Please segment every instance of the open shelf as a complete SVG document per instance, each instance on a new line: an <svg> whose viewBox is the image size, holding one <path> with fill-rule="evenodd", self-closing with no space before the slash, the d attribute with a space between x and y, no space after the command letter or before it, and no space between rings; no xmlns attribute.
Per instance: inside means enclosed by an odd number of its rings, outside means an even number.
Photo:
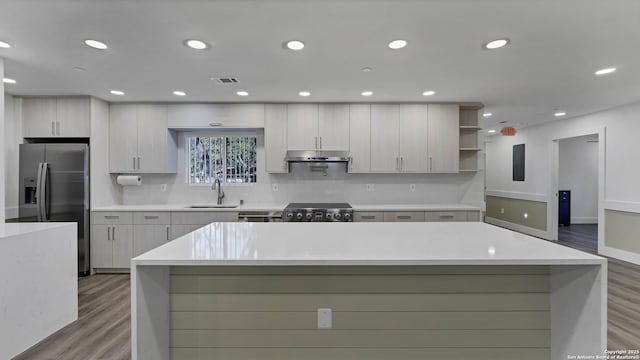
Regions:
<svg viewBox="0 0 640 360"><path fill-rule="evenodd" d="M479 131L481 130L478 119L478 108L460 108L459 126L460 130L459 145L459 172L463 173L474 172L478 172L478 153L483 150L479 146Z"/></svg>

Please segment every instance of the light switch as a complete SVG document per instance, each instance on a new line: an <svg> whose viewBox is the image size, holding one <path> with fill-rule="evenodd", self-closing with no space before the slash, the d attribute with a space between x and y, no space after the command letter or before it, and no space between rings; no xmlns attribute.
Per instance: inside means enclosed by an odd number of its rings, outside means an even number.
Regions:
<svg viewBox="0 0 640 360"><path fill-rule="evenodd" d="M501 208L500 211L501 214L504 214L504 208Z"/></svg>
<svg viewBox="0 0 640 360"><path fill-rule="evenodd" d="M317 313L317 325L318 329L331 329L332 327L332 309L328 308L318 308Z"/></svg>

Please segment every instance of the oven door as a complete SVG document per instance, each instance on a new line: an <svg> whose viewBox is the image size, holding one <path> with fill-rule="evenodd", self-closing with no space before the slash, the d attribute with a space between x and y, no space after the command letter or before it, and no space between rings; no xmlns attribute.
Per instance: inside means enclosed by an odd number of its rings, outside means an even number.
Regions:
<svg viewBox="0 0 640 360"><path fill-rule="evenodd" d="M282 222L282 212L278 211L249 211L245 212L240 212L238 215L238 221L241 222Z"/></svg>

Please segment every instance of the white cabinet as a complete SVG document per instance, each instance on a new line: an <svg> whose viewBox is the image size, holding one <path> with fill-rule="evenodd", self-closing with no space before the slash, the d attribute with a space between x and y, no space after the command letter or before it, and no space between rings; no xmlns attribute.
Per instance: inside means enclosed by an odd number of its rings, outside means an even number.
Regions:
<svg viewBox="0 0 640 360"><path fill-rule="evenodd" d="M395 212L384 212L384 222L425 222L425 212L420 211L414 212L416 211L399 211Z"/></svg>
<svg viewBox="0 0 640 360"><path fill-rule="evenodd" d="M131 213L125 212L92 212L91 229L91 267L94 269L128 269L133 253L133 229Z"/></svg>
<svg viewBox="0 0 640 360"><path fill-rule="evenodd" d="M283 104L267 104L265 107L265 128L264 132L265 140L265 149L266 173L288 173L288 163L284 160L287 149L287 105Z"/></svg>
<svg viewBox="0 0 640 360"><path fill-rule="evenodd" d="M427 117L428 109L431 105L404 105L400 105L399 126L399 161L398 170L402 172L413 172L424 173L428 171L427 166L428 159L427 152L428 116Z"/></svg>
<svg viewBox="0 0 640 360"><path fill-rule="evenodd" d="M289 104L287 107L287 148L290 150L303 150L318 149L318 104Z"/></svg>
<svg viewBox="0 0 640 360"><path fill-rule="evenodd" d="M90 109L91 103L89 97L54 97L50 98L24 98L22 104L23 137L28 138L76 137L90 137Z"/></svg>
<svg viewBox="0 0 640 360"><path fill-rule="evenodd" d="M349 104L289 104L287 114L287 146L289 150L349 150Z"/></svg>
<svg viewBox="0 0 640 360"><path fill-rule="evenodd" d="M355 212L354 213L354 222L383 222L384 220L384 212L361 211L357 211Z"/></svg>
<svg viewBox="0 0 640 360"><path fill-rule="evenodd" d="M171 212L171 235L170 237L172 240L204 226L213 222L234 222L238 220L238 212L214 211L209 212Z"/></svg>
<svg viewBox="0 0 640 360"><path fill-rule="evenodd" d="M351 158L348 171L351 173L367 173L371 171L371 105L367 104L351 104L349 107L349 150Z"/></svg>
<svg viewBox="0 0 640 360"><path fill-rule="evenodd" d="M136 212L133 215L134 228L133 226L133 257L137 256L164 244L171 239L170 212Z"/></svg>
<svg viewBox="0 0 640 360"><path fill-rule="evenodd" d="M220 128L263 128L265 125L265 104L168 104L168 128L173 129L197 129Z"/></svg>
<svg viewBox="0 0 640 360"><path fill-rule="evenodd" d="M398 154L399 144L399 105L385 104L373 104L371 107L370 131L371 167L371 172L397 172L399 168L399 158Z"/></svg>
<svg viewBox="0 0 640 360"><path fill-rule="evenodd" d="M323 150L348 150L350 138L349 134L350 118L350 109L348 104L319 104L318 127L318 149Z"/></svg>
<svg viewBox="0 0 640 360"><path fill-rule="evenodd" d="M177 134L168 130L167 125L167 105L143 104L111 104L110 109L109 136L109 148L110 173L175 173L177 166Z"/></svg>
<svg viewBox="0 0 640 360"><path fill-rule="evenodd" d="M430 104L428 107L428 138L429 172L438 173L457 173L459 170L459 142L460 138L459 131L459 118L460 116L459 105L455 104Z"/></svg>

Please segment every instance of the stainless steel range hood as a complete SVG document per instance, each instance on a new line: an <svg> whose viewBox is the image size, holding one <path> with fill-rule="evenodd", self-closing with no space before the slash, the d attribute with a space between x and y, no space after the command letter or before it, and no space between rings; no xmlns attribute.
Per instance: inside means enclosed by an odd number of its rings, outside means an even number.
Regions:
<svg viewBox="0 0 640 360"><path fill-rule="evenodd" d="M315 150L290 150L286 152L285 161L290 162L326 163L331 162L349 162L350 158L350 155L348 151L337 151Z"/></svg>

